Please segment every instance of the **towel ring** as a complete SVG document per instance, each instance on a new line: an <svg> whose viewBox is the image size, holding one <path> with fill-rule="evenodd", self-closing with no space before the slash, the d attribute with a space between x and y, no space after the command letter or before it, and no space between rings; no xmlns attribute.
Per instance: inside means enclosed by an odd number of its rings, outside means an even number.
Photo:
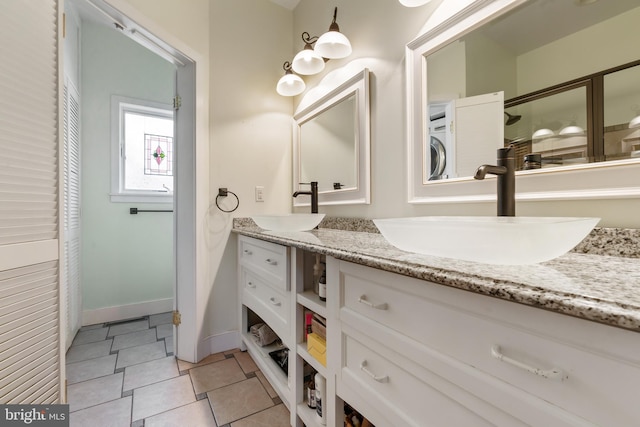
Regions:
<svg viewBox="0 0 640 427"><path fill-rule="evenodd" d="M234 212L239 206L239 199L237 195L231 191L224 189L220 188L219 191L218 195L216 196L215 203L217 208L223 212L228 213ZM218 199L221 197L225 197L229 194L232 194L236 199L236 205L233 209L227 210L226 210L219 206Z"/></svg>

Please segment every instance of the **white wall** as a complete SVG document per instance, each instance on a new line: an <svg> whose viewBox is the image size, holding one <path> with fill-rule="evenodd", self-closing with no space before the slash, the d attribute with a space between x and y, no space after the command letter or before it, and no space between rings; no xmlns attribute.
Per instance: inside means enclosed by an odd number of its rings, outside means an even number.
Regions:
<svg viewBox="0 0 640 427"><path fill-rule="evenodd" d="M291 169L292 100L278 95L275 90L276 83L283 73L282 63L290 57L291 45L292 12L265 0L218 0L212 2L210 14L211 43L210 50L211 65L210 118L211 130L210 137L211 197L212 204L220 187L226 187L238 195L240 206L233 214L225 214L213 206L209 218L210 267L212 286L208 295L202 295L207 304L205 324L211 337L237 329L236 253L235 236L229 236L232 216L244 217L256 213L289 213L292 202ZM255 186L264 186L264 202L255 202ZM228 210L234 206L234 197L219 200L222 207Z"/></svg>
<svg viewBox="0 0 640 427"><path fill-rule="evenodd" d="M347 2L339 2L338 22L341 30L350 38L354 52L349 58L329 61L326 69L322 74L305 79L309 87L306 92L315 92L314 84L321 84L332 74L345 73L355 63L365 63L372 71L371 123L372 145L372 205L336 206L320 206L320 211L331 216L365 217L370 218L422 215L495 215L495 203L482 203L411 205L406 202L406 185L404 156L406 132L404 61L404 45L417 36L437 5L441 8L432 15L446 17L447 2L433 2L426 6L412 9L402 7L397 1L383 0L351 0ZM517 206L517 215L558 216L594 216L602 218L600 226L640 228L640 218L636 213L640 208L640 199L612 199L602 200L519 202ZM302 49L302 42L298 40L302 30L317 35L324 31L330 22L333 5L313 0L302 0L294 12L294 37L296 50ZM307 102L303 95L296 98L296 105ZM627 29L634 27L628 24Z"/></svg>
<svg viewBox="0 0 640 427"><path fill-rule="evenodd" d="M171 209L171 205L112 203L109 198L111 169L110 161L111 145L111 96L118 95L171 104L174 90L174 69L172 65L112 29L85 21L82 27L82 91L82 252L83 309L85 313L105 308L173 298L172 215L163 213L129 215L129 207L135 206L141 209Z"/></svg>

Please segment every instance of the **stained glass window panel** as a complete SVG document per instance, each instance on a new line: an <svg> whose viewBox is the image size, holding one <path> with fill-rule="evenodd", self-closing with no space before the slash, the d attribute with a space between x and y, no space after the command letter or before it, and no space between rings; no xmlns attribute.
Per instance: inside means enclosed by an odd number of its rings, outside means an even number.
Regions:
<svg viewBox="0 0 640 427"><path fill-rule="evenodd" d="M173 138L168 136L145 134L145 169L144 173L148 175L153 175L172 176L173 158Z"/></svg>

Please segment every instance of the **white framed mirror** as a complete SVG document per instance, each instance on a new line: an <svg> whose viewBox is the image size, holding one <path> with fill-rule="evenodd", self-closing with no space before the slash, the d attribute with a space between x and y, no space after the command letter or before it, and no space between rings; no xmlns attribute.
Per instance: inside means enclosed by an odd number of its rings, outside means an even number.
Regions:
<svg viewBox="0 0 640 427"><path fill-rule="evenodd" d="M518 171L516 181L517 200L590 199L640 197L640 127L633 128L634 118L640 115L640 88L637 84L640 56L634 42L640 37L640 29L634 24L640 17L640 4L633 0L612 0L589 2L558 0L463 0L443 18L406 46L407 88L407 166L408 200L412 203L438 203L490 201L495 199L495 180L475 181L468 166L495 162L495 146L513 145L524 150L518 155L541 153L543 161L542 168ZM458 106L479 97L499 96L503 92L502 108L482 111L485 117L478 121L481 112L458 115ZM540 132L548 126L551 133L541 137ZM584 133L568 132L578 125ZM463 121L465 117L476 119L473 124ZM499 67L488 68L488 62ZM458 164L466 166L458 172Z"/></svg>
<svg viewBox="0 0 640 427"><path fill-rule="evenodd" d="M349 204L370 204L370 117L369 94L369 69L364 69L333 90L294 114L293 149L293 190L309 191L309 182L318 181L318 205ZM310 197L301 195L293 199L295 207L310 205Z"/></svg>

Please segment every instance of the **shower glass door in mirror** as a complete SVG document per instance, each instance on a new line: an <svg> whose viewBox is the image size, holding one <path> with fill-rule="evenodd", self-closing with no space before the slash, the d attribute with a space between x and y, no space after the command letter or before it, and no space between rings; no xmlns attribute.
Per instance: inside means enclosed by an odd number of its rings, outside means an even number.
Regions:
<svg viewBox="0 0 640 427"><path fill-rule="evenodd" d="M640 65L604 75L603 81L604 107L604 159L611 160L633 158L640 158Z"/></svg>
<svg viewBox="0 0 640 427"><path fill-rule="evenodd" d="M573 87L538 96L510 108L505 109L507 119L504 126L505 138L505 146L512 145L515 149L517 170L531 169L570 165L591 162L593 149L588 149L594 135L589 131L592 122L588 108L587 84L580 84L576 87ZM532 167L530 162L525 163L525 158L532 159L532 154L539 156Z"/></svg>
<svg viewBox="0 0 640 427"><path fill-rule="evenodd" d="M351 188L355 188L357 184L357 131L355 126L356 122L356 100L354 94L320 113L300 126L300 176L301 182L317 181L319 192Z"/></svg>

